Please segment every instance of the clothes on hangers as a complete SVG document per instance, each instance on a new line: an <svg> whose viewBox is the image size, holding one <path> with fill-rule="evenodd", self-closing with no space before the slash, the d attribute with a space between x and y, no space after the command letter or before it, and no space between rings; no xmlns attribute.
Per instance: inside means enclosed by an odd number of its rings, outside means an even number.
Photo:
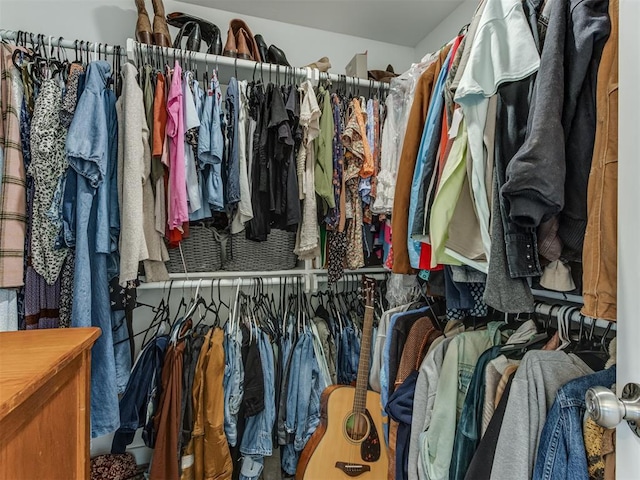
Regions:
<svg viewBox="0 0 640 480"><path fill-rule="evenodd" d="M124 286L130 281L137 279L139 262L145 262L145 271L153 278L153 262L161 262L168 259L166 248L155 228L153 200L150 177L150 168L149 133L144 115L143 93L136 80L138 72L132 64L125 64L122 71L123 79L122 93L118 103L119 132L118 191L121 223L120 248L120 285ZM163 273L159 273L158 281L168 280L168 275L165 268Z"/></svg>
<svg viewBox="0 0 640 480"><path fill-rule="evenodd" d="M417 66L392 81L388 101L395 115L386 115L390 130L383 134L381 149L386 165L382 169L382 191L386 198L387 169L395 182L392 215L392 268L395 273L432 272L442 265L467 266L487 274L484 299L492 308L512 312L532 311L533 303L530 286L561 291L581 289L580 266L570 265L580 261L587 217L587 186L596 130L596 102L609 94L595 91L595 81L603 48L611 30L607 2L600 2L592 8L565 0L557 2L519 2L512 0L485 0L479 4L467 29L422 63L428 65L411 96ZM389 154L398 143L402 149L396 174ZM401 123L407 101L412 105L405 129ZM388 205L381 201L373 208L388 213ZM584 38L581 23L589 24L591 34ZM560 84L571 90L560 96L555 93ZM397 136L391 131L396 120L401 127ZM602 71L609 70L610 47ZM575 126L576 115L589 119ZM615 184L610 182L605 196L615 189ZM544 138L563 138L555 142L540 141ZM558 145L567 145L560 156ZM546 156L540 153L553 143ZM553 170L544 166L552 160Z"/></svg>
<svg viewBox="0 0 640 480"><path fill-rule="evenodd" d="M583 314L595 318L602 318L613 321L617 318L617 172L618 151L616 139L618 135L618 82L619 0L609 0L609 17L611 24L611 32L605 44L597 76L596 105L597 118L593 156L587 194L587 222L583 253L583 295L584 301Z"/></svg>
<svg viewBox="0 0 640 480"><path fill-rule="evenodd" d="M151 465L149 473L151 479L179 478L179 466L178 462L179 454L177 447L179 443L180 429L180 411L183 392L182 385L184 362L183 353L186 346L183 329L186 333L190 329L191 320L187 319L185 325L181 319L175 327L175 334L170 337L165 356L161 376L161 385L162 393L159 400L157 412L154 416L154 428L156 432L155 457Z"/></svg>
<svg viewBox="0 0 640 480"><path fill-rule="evenodd" d="M425 479L504 478L507 471L520 471L521 478L531 478L535 467L548 474L551 469L536 465L536 455L555 469L565 468L570 462L576 478L585 478L587 467L585 448L582 438L582 421L558 421L561 414L581 419L584 414L584 402L563 401L567 394L558 393L569 380L575 379L583 394L571 394L571 398L583 398L586 385L609 385L615 378L610 369L589 377L594 372L577 355L548 349L552 338L539 333L537 324L532 320L510 324L496 321L474 328L456 320L448 320L443 332L426 326L428 311L409 324L407 341L402 341L395 311L405 307L383 313L377 336L387 343L399 342L396 348L402 356L397 371L391 354L379 360L374 346L373 366L380 360L382 384L390 370L396 371L394 385L382 387L391 392L381 398L390 419L385 442L390 460L388 479ZM565 435L571 454L554 447L557 435ZM523 344L543 350L521 351ZM522 361L510 351L525 353ZM558 406L549 414L555 398ZM583 452L577 463L570 460ZM396 323L383 321L390 316ZM373 382L378 376L374 367ZM555 342L551 348L557 348L560 342ZM565 388L573 388L570 382Z"/></svg>
<svg viewBox="0 0 640 480"><path fill-rule="evenodd" d="M282 469L294 475L300 454L320 422L320 397L323 390L337 381L349 385L356 379L361 337L362 310L349 307L351 293L342 292L333 299L329 294L318 297L321 302L314 319L301 293L289 296L291 308L282 311L263 303L264 297L240 294L231 309L223 329L202 323L210 312L218 312L214 299L209 307L197 294L191 302L185 301L184 316L174 320L168 337L159 327L171 319L161 305L150 328L156 333L144 347L134 367L120 404L121 426L113 439L112 452L117 453L125 450L138 428L143 427L143 441L155 451L150 472L151 478L228 478L257 479L264 465L264 458L273 454L276 441L281 448Z"/></svg>
<svg viewBox="0 0 640 480"><path fill-rule="evenodd" d="M394 257L393 272L407 274L412 272L412 266L409 259L408 243L409 239L409 208L411 196L411 189L406 187L412 182L422 135L430 104L433 87L451 46L447 46L438 53L437 57L433 59L427 69L421 75L416 87L415 95L410 112L403 143L402 152L399 162L392 217L393 243L393 253Z"/></svg>
<svg viewBox="0 0 640 480"><path fill-rule="evenodd" d="M2 147L3 167L0 211L2 220L1 232L12 232L12 235L1 234L0 277L0 288L21 287L24 282L24 267L23 263L26 226L26 174L20 146L20 102L16 100L21 97L20 76L12 62L12 56L16 48L3 42L0 46L0 69L1 79L0 109L2 113L2 119L0 131L0 143Z"/></svg>
<svg viewBox="0 0 640 480"><path fill-rule="evenodd" d="M92 437L115 431L118 426L115 362L113 353L111 309L108 288L108 257L115 248L110 237L110 226L115 226L115 217L109 213L109 197L115 194L115 150L109 147L111 142L115 143L115 137L110 138L109 133L116 120L115 94L106 87L111 71L110 65L104 61L96 61L88 64L84 85L67 138L66 151L69 162L75 172L76 186L75 221L76 247L72 317L72 326L99 326L104 332L94 345L92 352ZM67 188L74 188L67 182Z"/></svg>
<svg viewBox="0 0 640 480"><path fill-rule="evenodd" d="M161 373L168 341L168 336L158 336L153 339L140 353L135 363L125 391L119 401L120 426L115 433L112 444L111 453L124 453L127 446L131 443L138 428L145 427L143 437L147 445L151 447L155 446L155 434L152 426L147 420L156 413L159 399Z"/></svg>
<svg viewBox="0 0 640 480"><path fill-rule="evenodd" d="M1 163L3 175L0 214L16 215L16 233L26 224L25 241L16 250L1 242L24 262L6 259L5 282L24 283L24 328L97 325L104 331L92 351L92 436L117 430L112 449L123 451L137 428L145 428L144 442L155 449L150 478L258 478L277 440L284 472L294 475L300 455L320 421L322 391L332 383L350 384L357 378L362 314L354 296L327 297L325 313L312 312L308 297L293 294L286 309L240 294L224 326L201 324L203 302L195 298L184 318L173 322L169 339L158 331L131 371L124 309L109 292L109 285L133 286L142 263L147 281L167 280L168 249L189 238L189 222L212 225L254 241L268 241L272 228L296 233L296 255L328 267L330 285L348 268L385 264L402 274L421 270L432 296L440 289L445 303L407 304L381 313L374 338L370 385L381 393L382 409L390 419L384 433L389 455L389 478L436 479L539 477L566 470L584 476L590 465L582 460L581 397L587 385L611 382L612 370L594 372L577 354L554 350L572 343L562 326L557 344L528 352L530 339L551 336L529 323L496 322L488 307L519 313L534 310L530 286L579 285L568 262L580 261L588 205L598 201L586 183L600 184L593 145L605 130L595 119L615 113L595 110L609 101L593 86L610 25L606 2L482 0L467 30L392 82L387 98L352 96L304 81L301 86L230 78L224 100L216 72L206 74L204 89L188 61L174 60L173 65L126 64L118 73L123 86L117 103L109 63L101 60L70 68L66 85L54 76L30 80L8 60L11 49L3 44ZM599 77L610 80L611 42L607 45ZM7 293L0 304L13 322L14 297ZM25 189L26 223L20 220L21 203L11 196ZM565 450L555 448L556 434L570 439ZM502 350L504 344L524 345L517 355ZM556 270L556 282L537 278ZM19 138L20 150L8 144Z"/></svg>
<svg viewBox="0 0 640 480"><path fill-rule="evenodd" d="M320 251L315 187L315 155L314 142L320 133L320 126L319 122L321 114L311 82L307 81L301 85L301 103L300 124L302 128L303 136L302 144L296 160L300 188L300 197L303 202L302 220L299 227L299 231L297 236L295 253L302 259L312 259L318 256Z"/></svg>

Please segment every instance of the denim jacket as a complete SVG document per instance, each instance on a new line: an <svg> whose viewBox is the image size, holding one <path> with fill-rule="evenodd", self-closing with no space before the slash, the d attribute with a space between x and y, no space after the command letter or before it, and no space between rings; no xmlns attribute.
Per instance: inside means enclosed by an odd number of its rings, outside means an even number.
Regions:
<svg viewBox="0 0 640 480"><path fill-rule="evenodd" d="M231 322L227 322L225 329L224 347L225 353L225 368L223 380L224 400L224 427L226 436L231 447L235 447L238 442L238 415L243 400L244 390L243 380L244 376L244 365L242 359L241 345L243 340L242 331L238 328L233 327Z"/></svg>
<svg viewBox="0 0 640 480"><path fill-rule="evenodd" d="M566 384L558 391L555 402L548 414L540 439L533 476L533 480L555 480L559 479L580 480L588 477L587 462L583 434L583 418L585 411L585 393L589 388L600 385L609 387L616 381L616 366L609 369L575 379Z"/></svg>
<svg viewBox="0 0 640 480"><path fill-rule="evenodd" d="M259 330L253 333L258 335L257 341L261 359L264 382L264 407L261 412L246 419L246 425L240 447L240 452L245 455L262 456L271 456L273 447L273 429L276 418L275 415L275 367L273 351L270 340L266 333Z"/></svg>
<svg viewBox="0 0 640 480"><path fill-rule="evenodd" d="M313 350L313 340L311 332L307 330L300 337L293 350L289 372L289 378L286 402L285 428L288 435L287 442L282 453L282 465L285 472L291 475L295 474L299 456L308 441L320 422L320 398L322 393L318 363Z"/></svg>

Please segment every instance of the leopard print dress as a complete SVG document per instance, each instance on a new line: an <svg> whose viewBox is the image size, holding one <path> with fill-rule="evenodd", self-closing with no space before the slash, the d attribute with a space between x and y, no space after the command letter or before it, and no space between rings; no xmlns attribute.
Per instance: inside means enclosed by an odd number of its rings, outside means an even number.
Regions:
<svg viewBox="0 0 640 480"><path fill-rule="evenodd" d="M48 214L52 204L61 179L68 165L65 153L66 130L61 123L59 114L62 104L62 89L57 79L44 80L35 104L31 127L31 162L27 171L34 183L31 246L31 260L33 268L51 285L56 282L67 254L67 248L55 249L55 243L62 224L62 219Z"/></svg>

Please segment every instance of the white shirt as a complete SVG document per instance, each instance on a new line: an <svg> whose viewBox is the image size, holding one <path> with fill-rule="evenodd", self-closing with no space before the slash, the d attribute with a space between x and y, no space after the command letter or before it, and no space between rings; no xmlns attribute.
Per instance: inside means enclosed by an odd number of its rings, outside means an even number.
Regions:
<svg viewBox="0 0 640 480"><path fill-rule="evenodd" d="M299 150L297 164L299 174L302 167L303 179L301 193L304 192L302 219L298 229L294 253L302 260L309 259L314 259L320 255L319 234L319 229L317 217L317 205L315 191L315 154L313 142L320 134L319 122L321 113L312 84L306 80L300 88L302 99L301 103L300 124L303 130L303 144Z"/></svg>
<svg viewBox="0 0 640 480"><path fill-rule="evenodd" d="M202 204L201 189L199 185L195 162L195 156L192 145L187 142L185 136L185 154L186 184L189 206L189 213L192 213L202 208ZM190 87L192 75L192 72L187 72L183 81L183 93L185 133L191 129L201 126L193 95Z"/></svg>
<svg viewBox="0 0 640 480"><path fill-rule="evenodd" d="M396 99L397 95L392 92L386 97L386 111L387 111L382 133L381 144L381 167L378 175L377 196L372 207L372 212L378 214L390 214L392 213L396 179L397 177L398 157L397 143L398 137Z"/></svg>
<svg viewBox="0 0 640 480"><path fill-rule="evenodd" d="M245 228L245 224L253 218L253 214L249 181L247 154L248 150L248 140L254 137L247 135L249 126L249 101L247 97L247 91L248 81L238 81L238 87L240 94L240 102L238 128L239 150L238 148L239 160L240 201L231 225L231 234L241 233Z"/></svg>

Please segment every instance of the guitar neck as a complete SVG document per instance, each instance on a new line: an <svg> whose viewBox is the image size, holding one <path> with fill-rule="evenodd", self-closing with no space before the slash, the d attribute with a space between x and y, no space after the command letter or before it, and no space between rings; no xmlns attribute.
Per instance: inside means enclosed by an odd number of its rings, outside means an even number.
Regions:
<svg viewBox="0 0 640 480"><path fill-rule="evenodd" d="M369 369L372 331L373 329L373 306L367 305L365 308L365 313L360 352L359 362L353 411L357 413L364 413L366 409L366 404Z"/></svg>

